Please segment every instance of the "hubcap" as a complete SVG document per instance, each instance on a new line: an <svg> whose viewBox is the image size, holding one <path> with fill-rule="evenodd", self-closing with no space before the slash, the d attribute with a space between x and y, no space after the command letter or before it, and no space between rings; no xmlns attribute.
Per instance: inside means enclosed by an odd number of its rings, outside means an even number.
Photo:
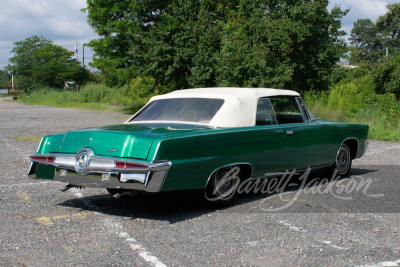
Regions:
<svg viewBox="0 0 400 267"><path fill-rule="evenodd" d="M214 182L214 190L213 194L221 199L227 199L231 198L234 194L239 183L239 179L237 175L236 168L234 167L227 167L227 168L219 170L216 174Z"/></svg>
<svg viewBox="0 0 400 267"><path fill-rule="evenodd" d="M336 162L337 168L339 173L344 173L348 170L350 161L350 154L347 148L348 147L342 146L339 151Z"/></svg>

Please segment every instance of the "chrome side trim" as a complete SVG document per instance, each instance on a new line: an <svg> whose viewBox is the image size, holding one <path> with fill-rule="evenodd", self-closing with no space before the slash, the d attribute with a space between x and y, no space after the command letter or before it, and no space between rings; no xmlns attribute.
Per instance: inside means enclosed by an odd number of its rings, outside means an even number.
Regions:
<svg viewBox="0 0 400 267"><path fill-rule="evenodd" d="M292 172L290 172L287 170L286 172L276 173L267 173L263 176L257 177L251 177L251 174L250 177L247 179L254 180L261 179L265 179L277 177L282 177L286 174L292 174ZM218 168L214 170L208 179L205 187L208 185L209 181L214 173L219 169L224 167L231 166L239 165L243 164L248 165L253 169L252 165L250 163L246 163L245 162L241 163L237 163L225 165ZM312 167L310 167L312 171L323 169L327 168L328 167L332 165L328 164L327 165L323 165ZM308 168L304 168L306 169L295 170L294 174L300 175L308 170Z"/></svg>
<svg viewBox="0 0 400 267"><path fill-rule="evenodd" d="M307 171L309 169L307 168L304 169L294 170L295 172L287 170L286 172L280 173L267 173L263 176L251 178L253 180L260 179L264 179L278 177L282 176L282 177L286 174L291 173L299 175ZM309 167L311 170L312 171L323 169L324 169L328 167L332 165L328 164L325 164L327 165L322 165L313 167Z"/></svg>

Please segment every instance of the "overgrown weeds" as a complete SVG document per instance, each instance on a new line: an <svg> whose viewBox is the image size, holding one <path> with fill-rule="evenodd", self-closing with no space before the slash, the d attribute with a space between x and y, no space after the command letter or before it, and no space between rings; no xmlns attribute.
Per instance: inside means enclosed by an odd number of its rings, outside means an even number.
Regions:
<svg viewBox="0 0 400 267"><path fill-rule="evenodd" d="M305 102L315 116L327 120L366 124L370 126L369 138L390 141L400 141L400 104L395 94L390 92L380 93L376 91L376 80L371 72L364 69L345 70L341 69L337 73L337 77L333 77L334 85L327 91L307 91L302 93ZM165 88L158 89L154 87L154 81L149 78L135 78L129 83L122 87L109 87L103 84L90 83L79 90L60 90L52 88L45 88L33 92L28 96L21 96L22 101L29 104L34 104L82 109L103 110L110 110L127 113L136 113L153 95L166 92Z"/></svg>
<svg viewBox="0 0 400 267"><path fill-rule="evenodd" d="M372 77L368 73L359 77L352 75L359 70L355 70L354 72L350 71L347 77L343 79L332 87L329 91L323 92L307 92L303 93L304 100L314 115L323 119L337 121L368 124L370 127L369 138L390 141L400 141L400 121L399 117L400 111L400 104L393 93L377 94L374 89L374 85Z"/></svg>

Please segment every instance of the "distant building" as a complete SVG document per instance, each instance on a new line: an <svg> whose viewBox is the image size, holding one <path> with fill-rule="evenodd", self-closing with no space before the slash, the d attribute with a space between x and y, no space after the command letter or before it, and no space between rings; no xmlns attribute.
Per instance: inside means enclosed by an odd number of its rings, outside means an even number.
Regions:
<svg viewBox="0 0 400 267"><path fill-rule="evenodd" d="M338 62L337 65L344 68L349 69L359 68L359 66L355 65L351 65L346 62Z"/></svg>

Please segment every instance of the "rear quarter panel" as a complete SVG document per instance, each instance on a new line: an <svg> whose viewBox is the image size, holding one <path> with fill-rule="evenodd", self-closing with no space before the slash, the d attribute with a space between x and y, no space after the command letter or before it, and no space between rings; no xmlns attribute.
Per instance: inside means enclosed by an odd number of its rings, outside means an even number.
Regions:
<svg viewBox="0 0 400 267"><path fill-rule="evenodd" d="M218 168L235 163L248 163L252 165L253 169L253 177L261 176L267 171L280 171L283 165L281 161L284 152L283 145L283 129L277 125L266 127L248 127L237 129L222 129L202 134L197 133L194 135L180 135L172 137L159 139L155 141L149 154L155 160L169 160L172 164L161 191L184 189L189 189L204 188L211 174Z"/></svg>
<svg viewBox="0 0 400 267"><path fill-rule="evenodd" d="M331 163L333 163L336 157L339 148L344 141L349 139L353 139L357 140L358 144L357 153L355 159L361 157L364 151L366 142L368 137L368 131L370 126L362 124L357 124L343 123L327 121L326 123L327 127L326 135L327 139L327 151L328 155L327 156L331 159Z"/></svg>

